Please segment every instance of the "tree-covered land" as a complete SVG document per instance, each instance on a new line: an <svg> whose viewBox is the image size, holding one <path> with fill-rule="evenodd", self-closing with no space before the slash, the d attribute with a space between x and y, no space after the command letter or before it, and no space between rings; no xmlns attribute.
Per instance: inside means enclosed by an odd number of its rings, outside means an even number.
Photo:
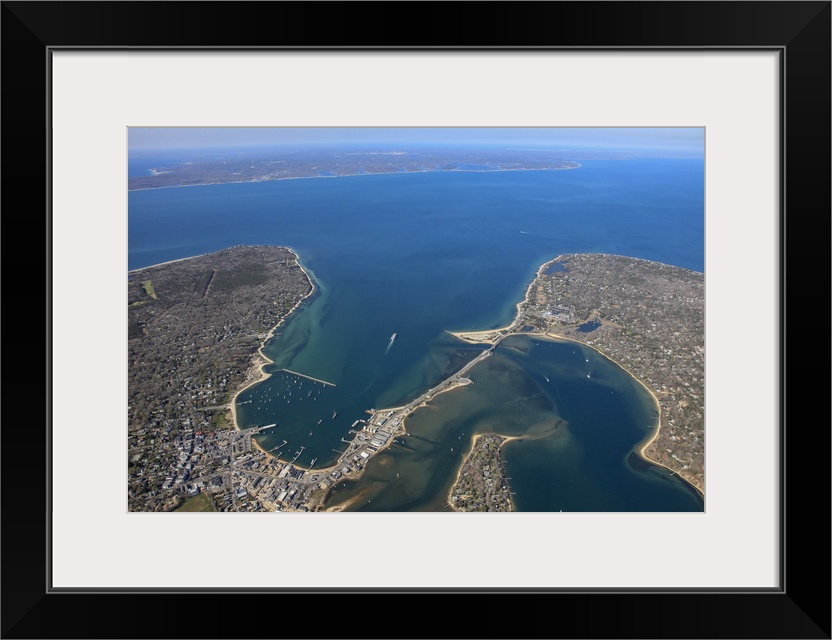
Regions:
<svg viewBox="0 0 832 640"><path fill-rule="evenodd" d="M237 246L219 252L146 268L128 274L128 492L130 510L168 510L184 502L183 494L195 493L211 486L220 486L227 480L217 476L237 443L228 403L247 380L258 375L258 350L267 335L313 288L290 249L268 246Z"/></svg>

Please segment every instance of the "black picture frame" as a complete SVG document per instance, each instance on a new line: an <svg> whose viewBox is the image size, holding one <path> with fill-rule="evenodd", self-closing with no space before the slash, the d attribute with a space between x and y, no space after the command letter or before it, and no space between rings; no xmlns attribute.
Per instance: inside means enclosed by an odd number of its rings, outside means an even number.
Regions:
<svg viewBox="0 0 832 640"><path fill-rule="evenodd" d="M542 637L669 638L830 638L830 444L827 376L805 373L814 361L827 372L830 238L830 2L749 2L314 3L276 2L2 2L2 198L7 226L3 253L6 355L3 362L2 497L2 634L3 638L202 637L435 637L460 631L441 627L441 606L475 637ZM783 82L781 101L780 331L781 517L780 587L775 589L641 591L637 590L388 590L402 625L377 631L379 592L369 589L272 593L264 590L113 591L105 589L59 592L51 588L49 550L51 469L48 444L51 425L50 315L50 53L58 49L123 50L133 47L194 50L259 48L490 49L778 50ZM206 615L177 617L170 627L159 614L192 607ZM408 32L376 31L374 17L379 15ZM789 368L796 384L788 404L786 383ZM787 292L792 301L792 322L787 324ZM326 615L329 605L340 614Z"/></svg>

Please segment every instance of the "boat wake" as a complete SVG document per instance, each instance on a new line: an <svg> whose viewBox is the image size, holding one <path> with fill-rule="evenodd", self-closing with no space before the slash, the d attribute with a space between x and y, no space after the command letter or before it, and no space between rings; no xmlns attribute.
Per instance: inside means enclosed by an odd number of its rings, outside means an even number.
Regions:
<svg viewBox="0 0 832 640"><path fill-rule="evenodd" d="M376 370L366 387L356 394L350 398L353 399L361 395L367 391L374 383L378 377L380 371L382 366L380 361L377 366ZM397 337L397 333L394 333L391 337L384 353L385 357L392 347Z"/></svg>

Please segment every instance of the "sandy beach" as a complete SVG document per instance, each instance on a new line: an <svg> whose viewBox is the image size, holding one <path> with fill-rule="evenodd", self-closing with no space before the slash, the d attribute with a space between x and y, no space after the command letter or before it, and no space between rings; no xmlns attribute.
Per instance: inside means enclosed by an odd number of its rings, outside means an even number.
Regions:
<svg viewBox="0 0 832 640"><path fill-rule="evenodd" d="M236 406L238 397L241 393L255 384L259 383L269 378L271 375L265 372L264 367L274 362L263 352L264 345L274 337L276 330L283 325L292 314L297 310L300 305L316 291L316 287L312 279L302 265L296 252L291 249L287 249L294 255L296 263L306 277L311 287L309 292L299 300L279 322L269 330L252 359L252 367L256 368L257 372L257 377L247 382L239 388L231 400L230 404L233 425L236 430L241 430L238 424ZM269 456L273 454L271 454L260 449Z"/></svg>
<svg viewBox="0 0 832 640"><path fill-rule="evenodd" d="M694 487L704 498L704 493L701 488L697 486L683 476L676 470L658 461L651 458L646 454L646 450L657 438L661 429L661 406L657 397L653 390L621 363L616 360L597 348L582 341L552 333L546 333L544 334L534 334L538 337L560 341L574 342L583 346L591 349L623 370L634 380L644 388L651 397L657 412L656 425L653 433L649 439L639 447L636 453L644 460L661 467L665 468L673 474L680 477Z"/></svg>
<svg viewBox="0 0 832 640"><path fill-rule="evenodd" d="M207 254L198 254L200 255L191 256L184 258L176 259L152 265L138 269L128 271L128 275L129 274L137 273L149 269L184 261L193 259L201 257Z"/></svg>
<svg viewBox="0 0 832 640"><path fill-rule="evenodd" d="M290 180L312 180L351 177L390 175L396 172L388 171L382 172L371 172L348 174L347 173L328 176L295 176L273 177L265 180L259 179L212 182L207 182L196 184L171 185L147 187L136 187L130 188L129 183L130 178L128 176L128 191L141 191L208 186L231 184L247 184L276 182ZM459 169L447 169L443 170L433 169L426 169L411 171L407 173L425 173L448 172L473 173L499 173L525 171L555 171L576 169L581 167L580 163L574 162L575 166L534 169L530 168L520 169L512 169L498 168L483 170ZM171 173L171 170L152 173L150 177ZM139 178L145 176L133 176Z"/></svg>
<svg viewBox="0 0 832 640"><path fill-rule="evenodd" d="M508 326L496 329L482 331L456 332L446 331L446 333L466 342L474 344L494 344L498 338L503 336L508 331L512 328L512 324Z"/></svg>
<svg viewBox="0 0 832 640"><path fill-rule="evenodd" d="M459 339L470 343L479 344L493 344L500 338L511 334L520 322L523 308L530 302L533 288L543 272L548 266L561 260L564 256L560 255L542 264L538 269L535 276L531 281L527 287L524 299L516 304L516 308L514 320L510 324L500 328L486 330L454 332L450 331L445 332Z"/></svg>

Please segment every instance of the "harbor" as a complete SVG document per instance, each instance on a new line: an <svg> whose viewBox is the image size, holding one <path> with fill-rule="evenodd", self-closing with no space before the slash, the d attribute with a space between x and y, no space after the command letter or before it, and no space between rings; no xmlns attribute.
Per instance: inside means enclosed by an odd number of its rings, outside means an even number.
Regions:
<svg viewBox="0 0 832 640"><path fill-rule="evenodd" d="M334 383L323 380L285 368L278 371L287 373L303 378L316 382L320 383L324 385L332 387L337 387Z"/></svg>

